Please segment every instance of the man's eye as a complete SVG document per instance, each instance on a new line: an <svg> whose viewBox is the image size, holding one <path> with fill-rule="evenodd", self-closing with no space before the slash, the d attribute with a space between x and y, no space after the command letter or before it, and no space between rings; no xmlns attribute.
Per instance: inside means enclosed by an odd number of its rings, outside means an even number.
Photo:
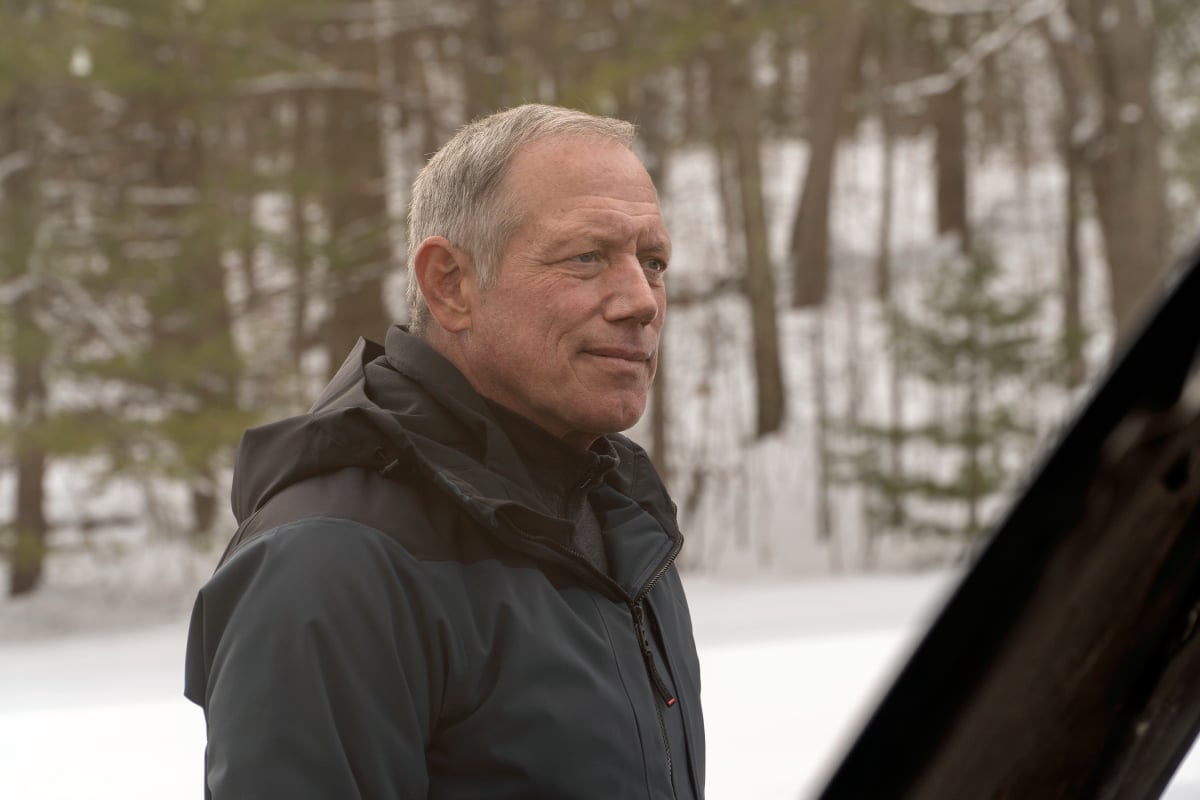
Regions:
<svg viewBox="0 0 1200 800"><path fill-rule="evenodd" d="M643 260L643 267L648 270L653 272L660 273L665 272L667 268L667 263L665 260L656 258L651 258Z"/></svg>
<svg viewBox="0 0 1200 800"><path fill-rule="evenodd" d="M586 264L593 264L599 262L599 256L597 252L592 251L590 252L584 253L574 256L568 260Z"/></svg>

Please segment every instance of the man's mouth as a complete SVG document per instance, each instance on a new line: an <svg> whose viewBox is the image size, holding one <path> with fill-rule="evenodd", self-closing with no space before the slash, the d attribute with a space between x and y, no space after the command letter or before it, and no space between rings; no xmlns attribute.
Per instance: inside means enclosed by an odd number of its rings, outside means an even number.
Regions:
<svg viewBox="0 0 1200 800"><path fill-rule="evenodd" d="M633 362L645 362L650 360L653 356L653 352L649 352L644 350L616 347L603 347L599 348L590 348L584 352L594 356L617 359Z"/></svg>

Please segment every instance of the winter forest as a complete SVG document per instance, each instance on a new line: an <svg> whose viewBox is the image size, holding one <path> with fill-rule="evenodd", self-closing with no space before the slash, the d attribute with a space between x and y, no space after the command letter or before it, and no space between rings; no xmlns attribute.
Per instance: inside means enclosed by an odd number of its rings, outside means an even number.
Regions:
<svg viewBox="0 0 1200 800"><path fill-rule="evenodd" d="M924 567L963 561L1035 461L1200 228L1200 6L1190 0L744 0L699 5L671 0L535 1L233 0L18 0L0 5L0 542L12 597L115 573L128 594L195 584L233 528L227 504L233 453L245 427L304 410L359 336L377 340L403 313L407 188L425 158L464 120L527 100L563 104L634 120L676 244L663 357L649 412L632 434L650 450L681 508L687 570L801 574Z"/></svg>
<svg viewBox="0 0 1200 800"><path fill-rule="evenodd" d="M1172 264L1200 240L1200 2L1186 0L285 0L0 0L0 771L13 798L197 797L202 783L204 718L181 698L183 634L192 600L235 527L228 503L235 451L245 428L305 411L359 337L381 341L390 323L405 322L406 205L412 180L428 156L466 120L521 102L556 103L633 121L674 242L660 367L647 413L630 434L648 449L672 492L688 542L681 556L703 669L710 798L791 797L814 787L938 602L1170 277ZM1173 797L1200 796L1200 756L1181 770Z"/></svg>

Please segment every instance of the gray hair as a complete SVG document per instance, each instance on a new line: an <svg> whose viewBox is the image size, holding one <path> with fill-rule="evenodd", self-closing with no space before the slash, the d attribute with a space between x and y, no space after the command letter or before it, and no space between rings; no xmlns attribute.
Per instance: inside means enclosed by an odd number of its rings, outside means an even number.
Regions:
<svg viewBox="0 0 1200 800"><path fill-rule="evenodd" d="M505 205L499 191L513 156L526 144L556 136L590 136L613 140L632 150L636 132L635 126L625 121L554 106L529 103L480 118L462 127L428 162L414 181L408 219L408 284L409 330L423 336L431 316L415 276L415 257L419 244L430 236L442 236L471 255L483 289L489 288L496 281L500 261L511 237L521 222L521 210Z"/></svg>

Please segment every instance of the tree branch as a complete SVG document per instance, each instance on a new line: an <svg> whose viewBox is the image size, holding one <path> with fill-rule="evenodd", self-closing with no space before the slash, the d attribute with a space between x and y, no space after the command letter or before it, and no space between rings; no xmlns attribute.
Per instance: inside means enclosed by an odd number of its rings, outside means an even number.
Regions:
<svg viewBox="0 0 1200 800"><path fill-rule="evenodd" d="M32 163L32 158L28 152L24 150L19 150L7 154L0 158L0 197L2 197L2 188L5 181L12 175L20 171L29 167Z"/></svg>
<svg viewBox="0 0 1200 800"><path fill-rule="evenodd" d="M889 88L884 93L885 101L898 106L911 106L923 99L948 92L978 68L986 58L1002 50L1009 44L1025 29L1058 12L1064 7L1064 0L1030 0L1019 8L999 26L980 37L943 72L908 81ZM913 0L915 5L929 0ZM934 3L934 7L946 5Z"/></svg>

